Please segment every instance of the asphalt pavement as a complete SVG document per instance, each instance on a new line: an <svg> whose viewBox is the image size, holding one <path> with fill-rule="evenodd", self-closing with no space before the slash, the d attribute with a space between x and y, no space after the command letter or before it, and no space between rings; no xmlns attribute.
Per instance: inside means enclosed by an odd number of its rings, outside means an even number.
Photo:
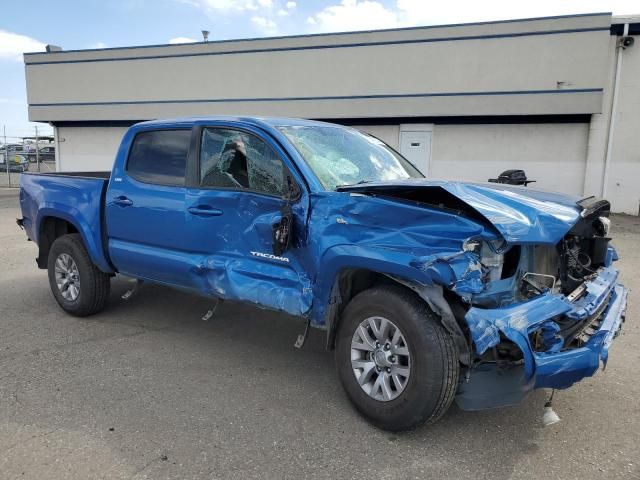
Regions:
<svg viewBox="0 0 640 480"><path fill-rule="evenodd" d="M607 370L555 395L554 408L563 421L550 427L542 428L541 419L547 392L535 391L519 406L482 412L462 412L454 406L438 423L406 434L393 434L373 428L354 411L343 392L334 369L332 354L324 351L322 332L314 332L301 352L292 346L304 323L279 314L226 302L208 322L201 319L212 302L159 286L145 285L128 302L120 298L130 285L126 279L115 278L107 310L87 319L72 318L59 309L49 290L46 272L35 267L36 248L14 224L19 212L17 190L0 188L0 479L91 479L95 478L158 479L341 478L402 479L640 479L640 361L638 311L640 284L640 217L615 216L612 233L621 258L619 264L625 284L632 290L626 325L611 349Z"/></svg>

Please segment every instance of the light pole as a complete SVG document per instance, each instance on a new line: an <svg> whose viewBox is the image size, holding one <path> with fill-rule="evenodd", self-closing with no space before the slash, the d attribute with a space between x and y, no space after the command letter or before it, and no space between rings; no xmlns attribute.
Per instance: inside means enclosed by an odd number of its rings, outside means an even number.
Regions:
<svg viewBox="0 0 640 480"><path fill-rule="evenodd" d="M36 124L35 129L35 143L36 155L37 171L40 172L39 152L38 133L38 128Z"/></svg>
<svg viewBox="0 0 640 480"><path fill-rule="evenodd" d="M3 125L4 145L4 159L7 173L8 181L8 186L11 186L11 180L10 173L8 149L6 135L6 126Z"/></svg>

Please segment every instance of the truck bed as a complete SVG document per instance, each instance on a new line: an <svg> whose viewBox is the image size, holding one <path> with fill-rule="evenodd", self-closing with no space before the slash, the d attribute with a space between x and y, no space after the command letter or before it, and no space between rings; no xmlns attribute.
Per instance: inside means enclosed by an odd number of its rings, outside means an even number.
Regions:
<svg viewBox="0 0 640 480"><path fill-rule="evenodd" d="M92 261L103 271L111 273L112 269L103 241L106 234L104 224L104 201L110 172L57 172L53 173L26 173L21 175L20 182L21 188L20 199L23 215L22 223L27 233L29 239L39 244L45 222L56 219L67 222L81 235Z"/></svg>

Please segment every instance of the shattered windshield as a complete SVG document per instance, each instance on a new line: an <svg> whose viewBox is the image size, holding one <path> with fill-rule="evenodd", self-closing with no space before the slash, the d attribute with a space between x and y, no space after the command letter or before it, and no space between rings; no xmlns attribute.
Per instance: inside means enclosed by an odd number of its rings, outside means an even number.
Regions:
<svg viewBox="0 0 640 480"><path fill-rule="evenodd" d="M319 179L326 189L333 190L340 186L377 181L393 180L424 177L415 167L384 143L376 138L351 129L331 126L282 126L278 129L286 135Z"/></svg>

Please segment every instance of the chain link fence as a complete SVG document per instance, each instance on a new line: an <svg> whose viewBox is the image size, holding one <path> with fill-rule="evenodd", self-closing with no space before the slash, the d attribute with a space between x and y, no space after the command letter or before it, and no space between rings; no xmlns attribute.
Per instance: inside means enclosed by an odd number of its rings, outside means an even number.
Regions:
<svg viewBox="0 0 640 480"><path fill-rule="evenodd" d="M25 172L52 172L56 171L55 160L55 147L53 135L48 132L44 133L36 127L32 135L24 135L28 132L11 132L3 127L0 131L0 187L20 187L20 175Z"/></svg>

